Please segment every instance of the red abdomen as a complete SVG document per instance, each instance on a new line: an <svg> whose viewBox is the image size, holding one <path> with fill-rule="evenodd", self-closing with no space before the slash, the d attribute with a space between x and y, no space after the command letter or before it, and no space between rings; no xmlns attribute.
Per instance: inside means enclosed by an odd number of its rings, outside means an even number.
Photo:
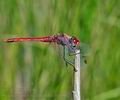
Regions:
<svg viewBox="0 0 120 100"><path fill-rule="evenodd" d="M47 37L43 37L31 38L10 38L3 41L8 42L16 42L29 41L33 41L46 42L55 42L55 38L51 36L45 36Z"/></svg>

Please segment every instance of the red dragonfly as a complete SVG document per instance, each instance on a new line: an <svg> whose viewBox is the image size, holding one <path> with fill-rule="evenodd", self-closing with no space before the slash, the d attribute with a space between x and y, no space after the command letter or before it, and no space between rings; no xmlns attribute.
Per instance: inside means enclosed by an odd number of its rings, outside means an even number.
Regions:
<svg viewBox="0 0 120 100"><path fill-rule="evenodd" d="M49 36L42 37L38 37L30 38L32 37L28 38L10 38L3 40L6 42L12 43L13 42L18 42L33 41L44 42L53 43L51 42L56 43L59 45L62 45L63 47L63 59L65 60L66 64L69 64L73 66L75 65L70 61L67 59L65 55L66 55L66 49L65 51L66 46L69 52L69 56L72 52L72 54L75 54L75 50L76 50L78 45L79 45L80 42L79 41L76 37L72 37L65 34L61 34L57 35Z"/></svg>

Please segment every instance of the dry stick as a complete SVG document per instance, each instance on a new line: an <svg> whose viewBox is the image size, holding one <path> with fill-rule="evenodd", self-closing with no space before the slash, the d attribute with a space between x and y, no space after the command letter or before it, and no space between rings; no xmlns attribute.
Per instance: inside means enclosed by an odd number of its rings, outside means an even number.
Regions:
<svg viewBox="0 0 120 100"><path fill-rule="evenodd" d="M74 79L73 86L74 84L73 96L73 100L81 100L80 91L80 50L76 50L75 53L76 51L75 60L75 68L76 70L74 72Z"/></svg>

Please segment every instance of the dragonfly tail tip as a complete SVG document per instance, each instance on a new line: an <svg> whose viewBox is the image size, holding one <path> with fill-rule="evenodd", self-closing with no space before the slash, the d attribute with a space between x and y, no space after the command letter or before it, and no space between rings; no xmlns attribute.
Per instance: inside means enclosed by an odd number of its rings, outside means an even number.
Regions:
<svg viewBox="0 0 120 100"><path fill-rule="evenodd" d="M4 42L15 42L11 39L3 39Z"/></svg>

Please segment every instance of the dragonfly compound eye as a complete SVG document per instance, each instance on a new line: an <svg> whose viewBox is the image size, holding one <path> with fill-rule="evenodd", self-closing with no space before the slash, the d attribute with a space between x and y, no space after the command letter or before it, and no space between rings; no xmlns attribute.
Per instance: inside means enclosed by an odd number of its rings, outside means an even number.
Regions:
<svg viewBox="0 0 120 100"><path fill-rule="evenodd" d="M77 46L79 44L79 40L75 37L73 37L72 40L74 45Z"/></svg>

